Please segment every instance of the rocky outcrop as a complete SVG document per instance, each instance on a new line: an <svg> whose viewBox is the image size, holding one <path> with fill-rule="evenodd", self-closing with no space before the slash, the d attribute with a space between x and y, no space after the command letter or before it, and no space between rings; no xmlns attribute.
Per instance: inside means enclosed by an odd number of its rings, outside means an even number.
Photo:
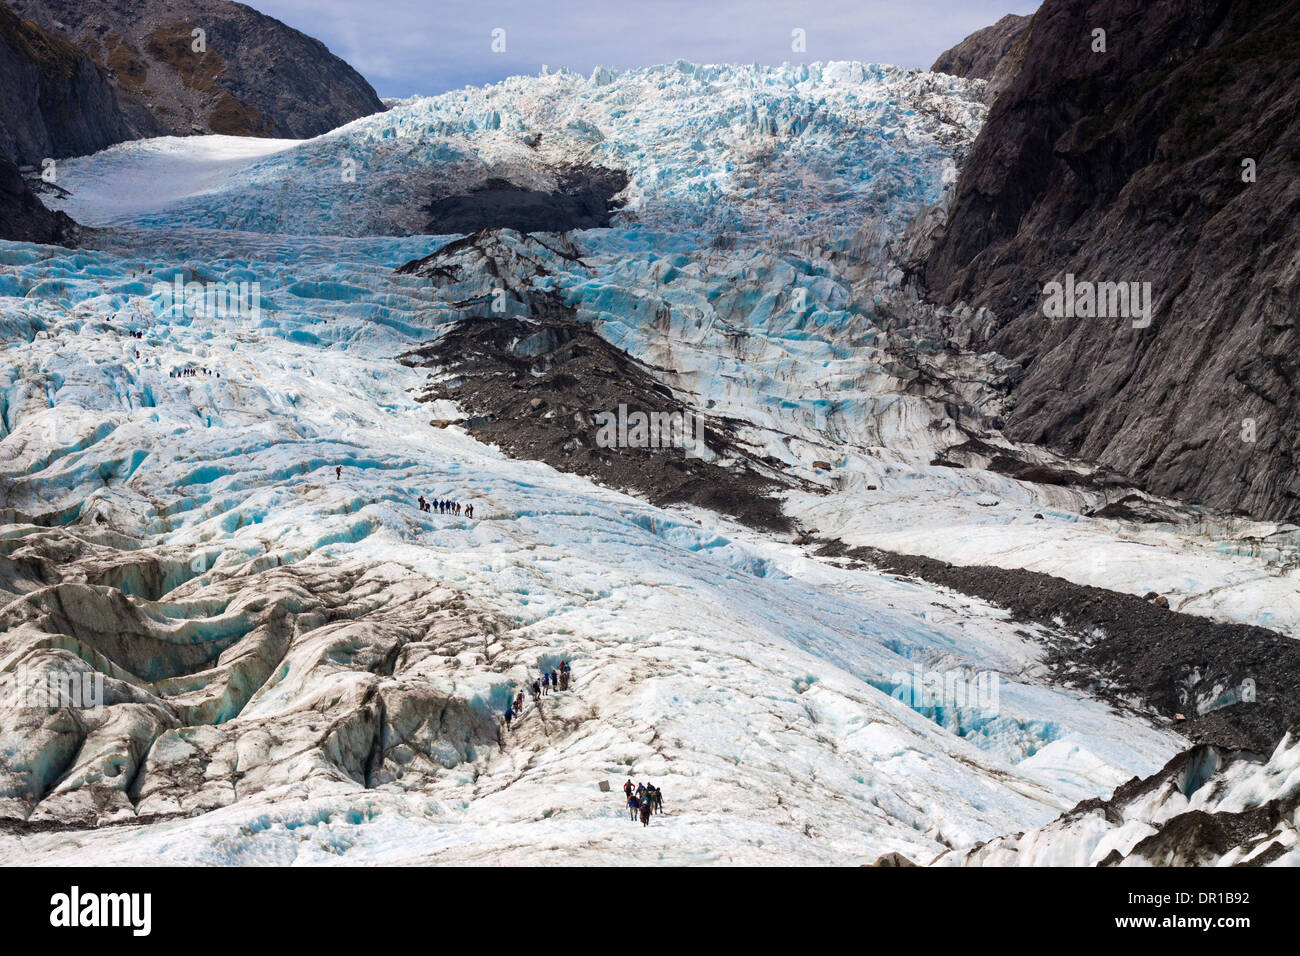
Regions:
<svg viewBox="0 0 1300 956"><path fill-rule="evenodd" d="M66 245L74 244L79 231L76 223L65 214L47 209L25 183L17 167L7 159L0 157L0 239Z"/></svg>
<svg viewBox="0 0 1300 956"><path fill-rule="evenodd" d="M426 230L429 234L467 234L494 228L507 228L522 232L557 232L608 226L613 213L623 204L613 198L628 185L628 176L621 171L592 166L575 165L554 171L558 188L550 191L525 187L500 178L490 178L481 185L465 193L435 198L424 208L428 215Z"/></svg>
<svg viewBox="0 0 1300 956"><path fill-rule="evenodd" d="M1018 67L1025 47L1024 36L1033 17L1008 14L991 26L981 29L941 54L930 68L931 72L940 72L972 79L983 79L989 81L986 99L988 103L1006 86Z"/></svg>
<svg viewBox="0 0 1300 956"><path fill-rule="evenodd" d="M1300 300L1300 1L1208 4L1186 0L1046 0L1025 36L1021 66L993 106L960 177L946 224L938 230L922 272L931 296L940 303L986 306L996 314L982 341L1025 367L1007 422L1008 434L1116 468L1141 480L1148 490L1274 519L1300 519L1300 434L1296 433ZM1150 283L1152 319L1044 317L1044 285L1068 274L1086 283ZM1098 49L1094 30L1106 30L1104 51Z"/></svg>
<svg viewBox="0 0 1300 956"><path fill-rule="evenodd" d="M302 138L318 135L384 108L373 89L354 69L327 49L324 44L246 6L213 0L11 0L10 5L22 16L72 41L108 72L135 136L205 133ZM202 30L203 50L194 50L195 30Z"/></svg>

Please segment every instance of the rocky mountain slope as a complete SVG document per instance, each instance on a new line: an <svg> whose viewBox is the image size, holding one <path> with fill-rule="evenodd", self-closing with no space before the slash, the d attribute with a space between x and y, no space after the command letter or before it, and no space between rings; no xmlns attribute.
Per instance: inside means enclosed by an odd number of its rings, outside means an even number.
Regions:
<svg viewBox="0 0 1300 956"><path fill-rule="evenodd" d="M245 136L307 137L321 134L362 116L381 111L384 107L366 80L318 41L244 5L216 0L6 0L18 14L73 42L109 73L125 115L136 136L214 132ZM202 29L206 50L195 52L192 33Z"/></svg>
<svg viewBox="0 0 1300 956"><path fill-rule="evenodd" d="M75 45L0 6L0 238L64 244L77 236L75 225L66 214L48 211L20 174L20 166L36 168L46 160L91 153L133 135L119 108L107 76Z"/></svg>
<svg viewBox="0 0 1300 956"><path fill-rule="evenodd" d="M1028 25L1031 17L1012 14L1008 14L992 25L977 31L941 54L930 68L932 72L941 72L973 79L991 79L1000 63Z"/></svg>
<svg viewBox="0 0 1300 956"><path fill-rule="evenodd" d="M9 7L0 5L0 153L20 164L38 164L44 159L89 154L132 137L133 131L118 107L114 91L105 73L71 42L16 15Z"/></svg>
<svg viewBox="0 0 1300 956"><path fill-rule="evenodd" d="M1022 58L1026 40L1025 33L1033 17L1008 14L992 25L977 31L941 54L930 68L932 72L939 72L975 79L987 79L986 101L991 103L1010 81Z"/></svg>
<svg viewBox="0 0 1300 956"><path fill-rule="evenodd" d="M1025 366L1007 420L1008 434L1103 463L1133 476L1150 490L1276 519L1300 519L1298 403L1300 294L1300 2L1280 0L1258 3L1110 0L1045 0L1025 36L1022 62L1008 88L997 97L962 172L948 218L923 266L924 280L936 301L987 306L997 316L975 338ZM1086 283L1149 282L1154 312L1148 328L1126 318L1046 318L1043 286L1069 274ZM1105 52L1093 52L1093 29L1107 29Z"/></svg>

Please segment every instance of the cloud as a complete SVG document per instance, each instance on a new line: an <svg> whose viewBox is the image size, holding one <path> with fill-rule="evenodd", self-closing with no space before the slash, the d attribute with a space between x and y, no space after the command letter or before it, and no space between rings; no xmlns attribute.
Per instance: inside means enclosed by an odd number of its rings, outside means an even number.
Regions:
<svg viewBox="0 0 1300 956"><path fill-rule="evenodd" d="M494 82L514 74L537 74L543 64L587 73L599 64L622 70L682 59L698 62L771 64L851 59L926 68L941 51L1008 12L1029 13L1038 7L1038 0L646 0L389 0L375 5L350 0L253 0L253 6L319 39L364 74L382 96L433 94L460 87ZM806 52L793 52L791 34L796 27L806 32ZM505 52L492 52L492 30L505 29Z"/></svg>

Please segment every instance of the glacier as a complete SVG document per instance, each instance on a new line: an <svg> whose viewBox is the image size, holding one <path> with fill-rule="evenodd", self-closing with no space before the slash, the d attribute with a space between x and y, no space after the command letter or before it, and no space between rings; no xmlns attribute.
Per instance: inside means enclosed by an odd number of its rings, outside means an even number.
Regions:
<svg viewBox="0 0 1300 956"><path fill-rule="evenodd" d="M0 861L62 863L868 863L887 853L946 862L1004 834L1045 829L1075 805L1157 771L1190 745L1174 725L1052 681L1045 660L1053 635L988 603L911 578L825 560L809 542L815 536L959 562L1026 568L1130 594L1157 589L1183 612L1298 634L1294 530L1181 507L1187 521L1145 524L1090 515L1129 489L1037 483L943 457L974 435L1038 464L1068 465L1046 451L1002 441L995 430L1006 360L962 349L958 328L979 315L935 313L907 289L899 262L908 222L941 209L983 114L979 82L862 63L754 69L679 64L621 73L549 74L409 101L310 141L252 141L212 136L139 141L61 163L62 209L97 230L82 249L0 244L0 775ZM435 373L398 360L473 313L502 288L508 315L529 318L544 295L634 359L792 481L779 500L797 531L769 534L699 506L663 505L475 440L469 411L423 401ZM557 168L574 160L627 171L629 186L610 227L569 233L575 256L545 238L495 229L464 245L418 231L430 190L458 191L491 175L552 189ZM914 670L996 674L997 713L908 706L896 688ZM164 311L158 287L180 281L259 283L258 315L216 319ZM23 708L25 686L57 671L104 675L105 707ZM574 664L574 689L542 699L506 733L497 719L514 692L563 658ZM648 828L630 825L617 794L627 776L660 785L669 811ZM474 520L417 511L419 494L475 503ZM453 279L400 268L442 254Z"/></svg>

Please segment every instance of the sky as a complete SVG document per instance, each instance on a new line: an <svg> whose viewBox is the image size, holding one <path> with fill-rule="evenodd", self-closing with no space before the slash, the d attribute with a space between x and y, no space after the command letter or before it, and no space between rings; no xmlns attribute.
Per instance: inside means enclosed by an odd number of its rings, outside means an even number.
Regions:
<svg viewBox="0 0 1300 956"><path fill-rule="evenodd" d="M640 0L245 0L257 9L319 39L365 76L382 97L405 97L494 82L515 74L536 74L545 66L589 73L596 65L625 69L683 60L704 63L763 63L857 60L927 68L943 50L1008 13L1031 13L1040 0ZM493 52L493 30L504 30L504 52ZM794 30L804 30L804 52L792 50Z"/></svg>

